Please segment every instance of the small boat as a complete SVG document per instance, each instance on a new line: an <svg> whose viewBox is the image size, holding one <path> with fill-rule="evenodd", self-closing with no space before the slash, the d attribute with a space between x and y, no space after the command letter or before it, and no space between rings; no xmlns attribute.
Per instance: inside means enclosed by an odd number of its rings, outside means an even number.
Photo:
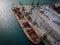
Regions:
<svg viewBox="0 0 60 45"><path fill-rule="evenodd" d="M34 27L32 23L30 22L26 16L27 15L25 15L21 12L19 7L13 7L12 10L14 13L17 19L23 30L26 35L31 42L35 44L39 44L41 40L41 36L39 36L37 32L36 32Z"/></svg>
<svg viewBox="0 0 60 45"><path fill-rule="evenodd" d="M55 11L60 14L60 3L59 2L55 2L57 3L53 4L53 6L52 6Z"/></svg>

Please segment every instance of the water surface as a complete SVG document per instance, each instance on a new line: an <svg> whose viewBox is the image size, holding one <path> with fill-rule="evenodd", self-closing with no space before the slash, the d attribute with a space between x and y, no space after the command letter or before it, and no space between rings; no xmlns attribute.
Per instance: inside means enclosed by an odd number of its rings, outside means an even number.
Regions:
<svg viewBox="0 0 60 45"><path fill-rule="evenodd" d="M29 1L31 0L0 0L0 45L21 45L19 44L24 45L33 45L27 38L24 33L16 18L13 13L11 7L12 9L12 4L14 3L18 5L18 2L21 2L26 5L30 5L32 1L33 0ZM43 0L42 0L39 2L42 4L48 4L46 3L50 4L53 2L51 0L51 3L47 3L49 2L45 3L47 2L44 3ZM42 42L38 45L44 45ZM33 2L36 3L36 2L37 1ZM42 1L42 3L40 2Z"/></svg>

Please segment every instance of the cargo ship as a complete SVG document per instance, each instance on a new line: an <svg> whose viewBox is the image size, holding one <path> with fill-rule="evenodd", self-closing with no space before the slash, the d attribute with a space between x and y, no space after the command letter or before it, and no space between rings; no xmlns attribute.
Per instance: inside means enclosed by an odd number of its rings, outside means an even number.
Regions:
<svg viewBox="0 0 60 45"><path fill-rule="evenodd" d="M17 19L23 30L25 34L30 41L35 44L39 44L41 41L41 36L39 35L38 34L35 30L37 30L33 27L35 26L30 22L25 14L23 14L20 8L21 7L12 7L12 10Z"/></svg>

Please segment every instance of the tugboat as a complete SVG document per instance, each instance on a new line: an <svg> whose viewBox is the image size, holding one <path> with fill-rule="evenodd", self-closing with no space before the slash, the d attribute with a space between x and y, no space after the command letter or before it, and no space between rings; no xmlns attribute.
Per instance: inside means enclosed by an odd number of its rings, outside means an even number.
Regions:
<svg viewBox="0 0 60 45"><path fill-rule="evenodd" d="M21 7L13 7L12 10L17 19L23 30L27 37L31 42L35 44L39 44L41 40L41 36L39 36L37 32L35 30L34 25L30 22L25 14L23 14L20 8Z"/></svg>

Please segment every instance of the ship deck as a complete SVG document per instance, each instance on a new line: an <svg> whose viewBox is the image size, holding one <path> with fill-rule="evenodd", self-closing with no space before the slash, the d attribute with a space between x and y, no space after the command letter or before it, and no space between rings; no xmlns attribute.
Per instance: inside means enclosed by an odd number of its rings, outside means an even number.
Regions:
<svg viewBox="0 0 60 45"><path fill-rule="evenodd" d="M48 36L48 40L53 41L49 43L52 43L52 45L58 45L60 44L55 40L57 39L58 40L60 40L60 25L54 24L56 23L52 21L56 21L60 22L60 17L59 19L60 15L60 14L59 14L56 12L51 8L48 7L50 6L41 6L41 8L39 8L35 7L32 11L32 15L30 15L30 16L32 20L33 25L35 21L36 23L38 24L34 25L37 30L35 31L40 34L41 34L42 37L44 33L45 34L50 31L53 31L49 34L47 34ZM31 7L29 6L25 6L28 13L30 11ZM39 11L43 10L44 12L44 14ZM55 44L54 41L56 41L58 43ZM56 39L55 38L54 35L56 36ZM41 24L40 25L40 26L37 25ZM45 17L48 16L50 17ZM29 7L30 7L30 8L29 9ZM49 38L50 38L50 39L49 40Z"/></svg>

